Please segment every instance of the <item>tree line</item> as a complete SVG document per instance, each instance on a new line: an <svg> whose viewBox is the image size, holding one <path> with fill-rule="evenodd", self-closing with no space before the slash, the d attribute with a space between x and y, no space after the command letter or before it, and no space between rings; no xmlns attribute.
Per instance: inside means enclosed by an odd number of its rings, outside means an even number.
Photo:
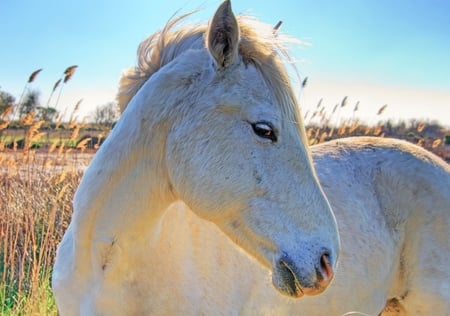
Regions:
<svg viewBox="0 0 450 316"><path fill-rule="evenodd" d="M61 115L60 111L54 107L48 106L44 106L41 101L41 94L39 90L27 90L21 97L20 103L11 93L0 89L0 117L3 122L7 120L20 122L27 114L34 113L35 120L40 120L51 123L56 121ZM116 102L109 102L98 106L89 114L90 122L98 125L111 126L116 122L119 117L118 107Z"/></svg>

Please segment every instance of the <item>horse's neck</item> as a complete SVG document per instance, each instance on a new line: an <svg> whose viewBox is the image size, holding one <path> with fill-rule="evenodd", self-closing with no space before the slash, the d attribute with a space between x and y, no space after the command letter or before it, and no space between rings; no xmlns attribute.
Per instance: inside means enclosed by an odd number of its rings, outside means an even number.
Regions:
<svg viewBox="0 0 450 316"><path fill-rule="evenodd" d="M155 235L154 242L150 247L152 248L149 257L154 257L154 253L158 253L156 260L161 264L174 267L179 266L179 271L186 271L189 265L194 266L196 271L191 271L190 276L201 271L207 271L213 266L224 266L228 263L222 261L227 252L231 249L235 252L239 252L223 233L213 224L201 219L194 214L189 209L183 202L179 201L170 205L162 217Z"/></svg>
<svg viewBox="0 0 450 316"><path fill-rule="evenodd" d="M97 153L83 177L74 199L74 217L71 225L77 242L76 251L80 258L92 255L99 257L91 260L95 262L104 260L105 252L102 248L108 249L118 241L125 245L131 244L136 240L144 240L152 238L153 231L157 228L161 216L173 199L164 162L165 133L168 128L163 122L151 125L136 118L136 124L127 127L123 121L119 123ZM143 138L137 135L146 135L157 130L150 138ZM98 267L105 264L98 262Z"/></svg>

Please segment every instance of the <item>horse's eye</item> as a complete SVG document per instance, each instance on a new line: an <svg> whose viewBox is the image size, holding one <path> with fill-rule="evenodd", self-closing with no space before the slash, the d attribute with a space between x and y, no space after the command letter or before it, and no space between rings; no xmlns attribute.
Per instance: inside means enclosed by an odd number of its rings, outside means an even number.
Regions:
<svg viewBox="0 0 450 316"><path fill-rule="evenodd" d="M256 122L258 123L253 123L251 124L254 132L255 132L255 134L262 138L268 139L272 141L272 142L276 142L277 141L277 137L275 132L271 124L266 122Z"/></svg>

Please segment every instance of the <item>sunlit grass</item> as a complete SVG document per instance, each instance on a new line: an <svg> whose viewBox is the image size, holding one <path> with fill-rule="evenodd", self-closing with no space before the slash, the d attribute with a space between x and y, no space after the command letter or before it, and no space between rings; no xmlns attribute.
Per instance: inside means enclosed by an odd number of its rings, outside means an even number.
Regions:
<svg viewBox="0 0 450 316"><path fill-rule="evenodd" d="M90 137L80 141L80 130L83 126L76 122L70 122L51 130L42 122L30 115L21 121L21 129L8 129L8 124L2 124L0 142L0 315L58 315L51 289L51 274L57 247L69 223L72 211L72 197L81 177L82 171L93 154L85 154Z"/></svg>
<svg viewBox="0 0 450 316"><path fill-rule="evenodd" d="M47 315L56 312L50 287L50 278L56 247L69 223L71 212L71 200L80 178L82 172L59 170L55 172L33 160L28 160L19 157L1 165L0 184L0 285L0 303L2 314L23 315Z"/></svg>

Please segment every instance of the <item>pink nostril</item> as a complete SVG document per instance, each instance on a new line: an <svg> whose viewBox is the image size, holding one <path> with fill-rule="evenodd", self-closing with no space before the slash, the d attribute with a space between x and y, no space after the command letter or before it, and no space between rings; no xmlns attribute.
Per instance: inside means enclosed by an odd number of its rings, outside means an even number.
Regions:
<svg viewBox="0 0 450 316"><path fill-rule="evenodd" d="M334 276L333 269L330 263L330 259L328 254L326 253L322 255L320 259L320 264L322 272L323 279L321 283L323 283L325 286L329 284L327 283L330 283Z"/></svg>

